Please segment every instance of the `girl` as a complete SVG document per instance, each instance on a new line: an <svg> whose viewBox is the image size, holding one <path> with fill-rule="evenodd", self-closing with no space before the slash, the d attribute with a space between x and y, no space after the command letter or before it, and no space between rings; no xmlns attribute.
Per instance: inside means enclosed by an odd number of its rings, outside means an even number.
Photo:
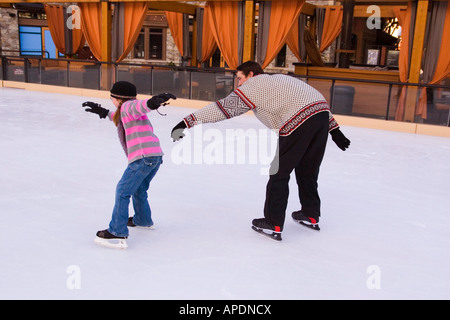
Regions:
<svg viewBox="0 0 450 320"><path fill-rule="evenodd" d="M167 93L157 95L147 100L136 100L136 87L131 83L124 81L119 81L114 84L110 92L112 101L117 109L114 113L101 107L100 104L88 101L83 103L82 107L87 107L85 111L98 114L101 119L108 117L117 127L119 139L128 159L128 166L117 186L116 191L115 203L109 228L97 232L95 242L104 246L122 249L127 249L126 240L129 234L127 226L133 227L138 226L152 229L153 224L150 207L147 200L147 192L150 183L161 165L163 154L158 137L154 134L152 125L146 114L152 110L156 110L169 99L177 99L174 95ZM131 196L135 213L134 217L129 218L128 209Z"/></svg>

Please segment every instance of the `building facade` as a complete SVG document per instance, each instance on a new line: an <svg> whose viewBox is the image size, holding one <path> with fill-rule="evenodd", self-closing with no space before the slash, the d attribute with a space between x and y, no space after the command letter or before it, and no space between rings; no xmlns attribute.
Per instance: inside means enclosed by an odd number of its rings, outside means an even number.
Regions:
<svg viewBox="0 0 450 320"><path fill-rule="evenodd" d="M13 7L0 7L0 54L5 55L40 56L47 58L65 58L62 54L58 52L53 42L48 25L46 15L42 4L14 4ZM132 50L123 62L134 63L142 63L168 65L182 65L182 58L177 48L163 11L148 11L140 33ZM294 65L298 60L286 44L277 56L266 69L267 71L283 73L294 72ZM227 67L221 55L218 49L214 55L206 65L212 67ZM95 59L86 44L82 51L73 58L81 59ZM323 55L324 60L328 62L334 59L333 51L336 46L332 46ZM335 1L315 1L314 4L333 4ZM191 32L193 17L191 17Z"/></svg>

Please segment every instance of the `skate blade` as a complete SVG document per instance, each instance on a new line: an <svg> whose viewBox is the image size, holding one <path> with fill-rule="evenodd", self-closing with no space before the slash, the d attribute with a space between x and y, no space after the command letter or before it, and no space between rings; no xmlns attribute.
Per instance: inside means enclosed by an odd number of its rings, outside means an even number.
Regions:
<svg viewBox="0 0 450 320"><path fill-rule="evenodd" d="M302 221L299 221L294 219L295 222L305 227L315 231L320 231L320 228L318 224L308 224Z"/></svg>
<svg viewBox="0 0 450 320"><path fill-rule="evenodd" d="M155 229L154 225L150 226L135 226L135 228L141 229L152 230L156 230L156 227Z"/></svg>
<svg viewBox="0 0 450 320"><path fill-rule="evenodd" d="M128 248L128 246L125 239L106 239L98 237L97 236L94 240L95 243L101 246L107 247L110 248L124 250Z"/></svg>
<svg viewBox="0 0 450 320"><path fill-rule="evenodd" d="M271 231L267 232L263 229L252 226L252 229L258 233L273 240L280 241L282 240L281 235L281 233L279 233Z"/></svg>

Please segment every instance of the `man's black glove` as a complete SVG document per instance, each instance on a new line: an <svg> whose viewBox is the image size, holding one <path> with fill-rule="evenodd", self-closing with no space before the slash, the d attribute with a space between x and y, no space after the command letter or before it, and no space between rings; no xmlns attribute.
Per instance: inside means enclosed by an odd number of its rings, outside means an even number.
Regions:
<svg viewBox="0 0 450 320"><path fill-rule="evenodd" d="M340 130L339 128L332 130L330 133L332 137L332 139L340 149L344 151L348 148L350 144L350 140L346 138Z"/></svg>
<svg viewBox="0 0 450 320"><path fill-rule="evenodd" d="M185 135L183 132L183 130L187 128L187 127L184 121L182 121L176 125L173 129L171 135L172 138L174 142L179 140L183 138Z"/></svg>
<svg viewBox="0 0 450 320"><path fill-rule="evenodd" d="M82 104L83 107L89 107L85 109L86 112L90 112L93 113L98 114L101 119L102 119L106 118L109 112L109 110L101 107L101 105L90 101L87 101Z"/></svg>
<svg viewBox="0 0 450 320"><path fill-rule="evenodd" d="M147 106L152 110L158 109L161 105L170 99L176 99L176 96L170 93L163 93L152 97L152 98L147 101Z"/></svg>

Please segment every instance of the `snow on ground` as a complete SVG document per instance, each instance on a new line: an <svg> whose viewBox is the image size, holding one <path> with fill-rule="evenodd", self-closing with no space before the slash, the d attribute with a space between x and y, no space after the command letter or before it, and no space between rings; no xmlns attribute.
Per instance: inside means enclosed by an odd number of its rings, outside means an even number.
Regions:
<svg viewBox="0 0 450 320"><path fill-rule="evenodd" d="M105 107L114 108L110 100L0 88L0 110L2 117L0 171L0 299L303 299L450 299L450 293L450 216L450 139L350 127L341 128L352 141L350 149L343 152L330 140L320 174L319 189L322 200L321 232L317 233L295 224L290 217L291 212L299 209L295 178L291 179L287 216L282 242L275 242L250 230L251 219L262 216L267 176L260 173L265 163L252 164L247 158L244 164L209 164L208 154L219 159L226 143L240 138L226 136L230 132L250 128L259 133L265 127L252 115L246 115L214 125L204 125L200 134L186 136L186 142L173 143L170 137L171 128L193 110L171 106L160 108L166 117L151 112L150 118L160 139L165 155L163 165L150 186L149 194L156 230L131 229L128 241L129 249L124 251L99 247L93 241L96 231L107 227L114 202L115 187L127 164L112 123L84 111L80 104L87 100L97 101ZM201 146L191 154L179 143L194 143L196 136Z"/></svg>

